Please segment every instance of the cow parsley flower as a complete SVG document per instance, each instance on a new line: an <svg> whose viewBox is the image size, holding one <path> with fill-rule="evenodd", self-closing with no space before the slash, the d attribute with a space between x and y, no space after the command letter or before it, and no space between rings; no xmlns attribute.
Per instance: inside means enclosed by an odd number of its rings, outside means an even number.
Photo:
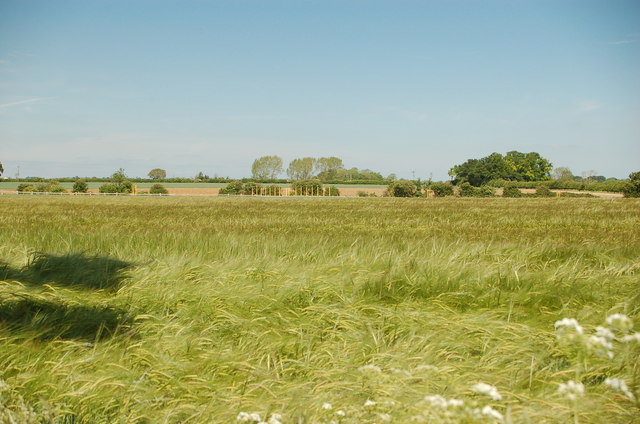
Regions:
<svg viewBox="0 0 640 424"><path fill-rule="evenodd" d="M278 413L275 413L271 415L267 423L268 424L282 424L281 419L282 421L282 415Z"/></svg>
<svg viewBox="0 0 640 424"><path fill-rule="evenodd" d="M607 378L604 383L609 386L613 391L621 392L628 398L631 400L635 399L634 395L630 392L624 380L616 378Z"/></svg>
<svg viewBox="0 0 640 424"><path fill-rule="evenodd" d="M574 400L578 397L584 395L584 384L577 382L572 381L574 380L570 380L566 383L559 384L558 391L559 394L564 395L570 400Z"/></svg>
<svg viewBox="0 0 640 424"><path fill-rule="evenodd" d="M481 411L482 414L489 417L499 421L503 421L503 415L499 412L491 407L487 405L487 406L483 407Z"/></svg>
<svg viewBox="0 0 640 424"><path fill-rule="evenodd" d="M612 343L604 337L595 335L591 335L593 336L588 337L585 344L588 350L595 353L599 356L607 356L610 360L614 356L612 351L613 347Z"/></svg>
<svg viewBox="0 0 640 424"><path fill-rule="evenodd" d="M335 414L341 417L345 417L346 415L346 413L342 410L337 410Z"/></svg>
<svg viewBox="0 0 640 424"><path fill-rule="evenodd" d="M376 402L369 399L368 399L364 402L364 406L366 407L375 406L376 404Z"/></svg>
<svg viewBox="0 0 640 424"><path fill-rule="evenodd" d="M609 316L605 319L606 324L615 329L625 332L629 331L633 328L633 323L631 319L627 316L623 314L616 313Z"/></svg>
<svg viewBox="0 0 640 424"><path fill-rule="evenodd" d="M496 387L489 384L483 383L478 383L472 386L473 391L487 396L496 401L502 400L502 397L498 391Z"/></svg>
<svg viewBox="0 0 640 424"><path fill-rule="evenodd" d="M381 368L372 364L368 364L358 368L359 371L366 372L381 373Z"/></svg>
<svg viewBox="0 0 640 424"><path fill-rule="evenodd" d="M324 410L330 410L332 409L332 405L330 403L326 402L322 404L321 408Z"/></svg>
<svg viewBox="0 0 640 424"><path fill-rule="evenodd" d="M252 413L250 414L246 412L241 412L236 416L236 421L241 422L254 422L259 423L262 421L260 415L256 413Z"/></svg>
<svg viewBox="0 0 640 424"><path fill-rule="evenodd" d="M597 326L595 330L595 334L596 336L604 338L609 341L614 341L615 337L614 333L609 329L605 327L601 326Z"/></svg>
<svg viewBox="0 0 640 424"><path fill-rule="evenodd" d="M564 319L555 322L554 326L556 330L558 340L559 339L563 339L572 340L581 336L584 334L584 330L577 320L573 318L562 318Z"/></svg>
<svg viewBox="0 0 640 424"><path fill-rule="evenodd" d="M622 341L626 343L631 342L635 342L640 343L640 333L636 333L638 332L635 333L630 335L626 335L622 337Z"/></svg>
<svg viewBox="0 0 640 424"><path fill-rule="evenodd" d="M392 420L392 416L389 414L385 413L381 413L380 412L379 417L382 422L389 422Z"/></svg>

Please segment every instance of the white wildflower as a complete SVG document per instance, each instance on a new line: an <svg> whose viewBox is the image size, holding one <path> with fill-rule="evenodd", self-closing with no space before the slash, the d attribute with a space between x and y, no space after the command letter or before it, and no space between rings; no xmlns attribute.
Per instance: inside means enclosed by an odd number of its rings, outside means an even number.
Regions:
<svg viewBox="0 0 640 424"><path fill-rule="evenodd" d="M261 422L261 418L259 414L255 413L250 414L246 412L241 412L236 416L236 421L241 422Z"/></svg>
<svg viewBox="0 0 640 424"><path fill-rule="evenodd" d="M502 397L495 386L490 385L485 383L478 383L472 386L473 391L487 396L496 401L502 400Z"/></svg>
<svg viewBox="0 0 640 424"><path fill-rule="evenodd" d="M499 421L503 421L503 416L501 413L489 406L485 406L481 411L483 415L487 416Z"/></svg>
<svg viewBox="0 0 640 424"><path fill-rule="evenodd" d="M364 402L364 406L366 407L375 406L376 404L376 402L369 399L368 399Z"/></svg>
<svg viewBox="0 0 640 424"><path fill-rule="evenodd" d="M558 393L564 395L571 400L575 400L578 396L582 396L584 393L584 384L577 382L572 381L574 380L570 380L566 383L561 383L558 388Z"/></svg>
<svg viewBox="0 0 640 424"><path fill-rule="evenodd" d="M424 401L434 407L445 408L447 407L447 399L440 395L429 395L424 397Z"/></svg>
<svg viewBox="0 0 640 424"><path fill-rule="evenodd" d="M606 324L615 329L625 332L631 330L633 326L632 320L627 316L623 314L616 313L609 316L605 319Z"/></svg>
<svg viewBox="0 0 640 424"><path fill-rule="evenodd" d="M392 416L389 414L385 413L381 413L380 412L379 417L382 422L389 422L392 420Z"/></svg>
<svg viewBox="0 0 640 424"><path fill-rule="evenodd" d="M321 408L324 410L330 410L332 409L332 405L330 403L326 402L324 403L323 403Z"/></svg>
<svg viewBox="0 0 640 424"><path fill-rule="evenodd" d="M581 335L585 332L582 327L575 318L564 318L563 319L555 322L554 326L556 330L558 338L566 337L570 339L574 339L577 335Z"/></svg>
<svg viewBox="0 0 640 424"><path fill-rule="evenodd" d="M0 379L0 393L6 391L8 391L10 388L10 386L2 379Z"/></svg>
<svg viewBox="0 0 640 424"><path fill-rule="evenodd" d="M634 400L634 396L629 390L627 386L625 381L617 378L607 378L604 383L609 386L614 391L620 392L622 393L631 400Z"/></svg>
<svg viewBox="0 0 640 424"><path fill-rule="evenodd" d="M626 343L631 342L635 342L640 343L640 333L636 333L638 332L635 333L630 335L626 335L622 337L622 341Z"/></svg>
<svg viewBox="0 0 640 424"><path fill-rule="evenodd" d="M364 372L368 372L381 373L381 368L372 364L368 364L358 368L358 370Z"/></svg>
<svg viewBox="0 0 640 424"><path fill-rule="evenodd" d="M346 415L346 413L342 410L337 410L335 414L341 417L345 417Z"/></svg>
<svg viewBox="0 0 640 424"><path fill-rule="evenodd" d="M451 398L452 399L448 399L446 402L447 407L461 407L464 405L464 401L463 401L459 399Z"/></svg>
<svg viewBox="0 0 640 424"><path fill-rule="evenodd" d="M611 330L605 327L601 326L597 326L595 330L595 335L599 337L602 337L609 341L613 341L615 338L615 336Z"/></svg>
<svg viewBox="0 0 640 424"><path fill-rule="evenodd" d="M267 423L268 424L282 424L281 419L282 421L282 415L278 413L275 413L271 415Z"/></svg>
<svg viewBox="0 0 640 424"><path fill-rule="evenodd" d="M613 357L613 352L610 350L614 348L613 347L612 343L604 337L593 335L588 337L586 341L586 346L589 351L591 351L600 356L606 356L610 359L614 358Z"/></svg>

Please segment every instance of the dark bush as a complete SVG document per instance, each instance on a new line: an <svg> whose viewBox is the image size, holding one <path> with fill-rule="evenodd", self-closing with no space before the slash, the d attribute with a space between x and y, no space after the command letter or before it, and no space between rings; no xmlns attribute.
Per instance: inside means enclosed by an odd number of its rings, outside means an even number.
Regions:
<svg viewBox="0 0 640 424"><path fill-rule="evenodd" d="M149 189L149 194L157 194L164 195L168 194L168 190L161 184L153 184Z"/></svg>
<svg viewBox="0 0 640 424"><path fill-rule="evenodd" d="M413 197L416 195L417 191L416 185L413 181L401 179L392 182L388 185L387 192L389 196L396 197Z"/></svg>
<svg viewBox="0 0 640 424"><path fill-rule="evenodd" d="M108 183L101 185L99 188L99 192L102 193L118 193L118 189L115 184L109 183Z"/></svg>
<svg viewBox="0 0 640 424"><path fill-rule="evenodd" d="M17 190L19 192L35 192L36 190L35 185L23 183L18 185Z"/></svg>
<svg viewBox="0 0 640 424"><path fill-rule="evenodd" d="M539 197L553 197L554 193L550 190L548 186L545 185L541 185L536 188L536 196Z"/></svg>
<svg viewBox="0 0 640 424"><path fill-rule="evenodd" d="M623 187L623 191L624 197L633 198L640 197L640 171L638 172L634 172L629 175L629 181L625 182Z"/></svg>
<svg viewBox="0 0 640 424"><path fill-rule="evenodd" d="M322 182L318 179L310 179L306 180L293 181L292 185L292 195L305 196L318 196L323 194L323 186Z"/></svg>
<svg viewBox="0 0 640 424"><path fill-rule="evenodd" d="M83 179L80 179L75 181L73 185L72 192L77 193L84 193L88 192L88 186L87 182Z"/></svg>
<svg viewBox="0 0 640 424"><path fill-rule="evenodd" d="M329 186L324 188L324 196L340 196L340 192L338 188L334 186Z"/></svg>
<svg viewBox="0 0 640 424"><path fill-rule="evenodd" d="M503 197L510 197L514 198L519 197L523 197L523 195L521 191L517 187L509 186L510 187L505 187L503 191Z"/></svg>
<svg viewBox="0 0 640 424"><path fill-rule="evenodd" d="M238 195L243 193L243 185L242 181L238 180L234 180L227 184L224 188L220 189L219 194L227 194Z"/></svg>
<svg viewBox="0 0 640 424"><path fill-rule="evenodd" d="M435 196L438 197L450 196L454 194L453 186L451 183L447 182L444 183L438 182L434 183L432 183L429 188L433 191Z"/></svg>

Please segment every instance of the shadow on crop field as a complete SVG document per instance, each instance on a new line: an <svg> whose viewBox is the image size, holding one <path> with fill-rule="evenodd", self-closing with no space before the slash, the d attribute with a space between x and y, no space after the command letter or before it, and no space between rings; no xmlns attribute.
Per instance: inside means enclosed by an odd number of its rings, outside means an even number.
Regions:
<svg viewBox="0 0 640 424"><path fill-rule="evenodd" d="M76 304L68 304L61 302L57 299L51 300L37 296L25 295L0 295L0 322L13 331L22 330L33 331L39 339L52 339L57 337L66 339L73 338L91 340L103 339L112 335L118 327L127 324L128 320L124 311L104 306L88 306Z"/></svg>
<svg viewBox="0 0 640 424"><path fill-rule="evenodd" d="M71 253L63 255L55 255L43 253L35 253L22 271L21 281L34 284L55 284L93 289L118 289L125 276L123 272L134 264L112 258L101 256L88 256L82 253Z"/></svg>
<svg viewBox="0 0 640 424"><path fill-rule="evenodd" d="M24 330L35 333L38 339L75 338L94 340L112 336L118 327L129 324L126 311L109 306L80 304L76 301L68 301L56 295L32 294L24 290L14 290L8 285L0 292L0 324L6 325L12 332ZM5 262L0 262L0 281L16 281L25 286L64 286L82 289L92 289L117 290L126 276L125 271L134 264L107 257L77 253L57 255L36 252L22 269L14 268Z"/></svg>

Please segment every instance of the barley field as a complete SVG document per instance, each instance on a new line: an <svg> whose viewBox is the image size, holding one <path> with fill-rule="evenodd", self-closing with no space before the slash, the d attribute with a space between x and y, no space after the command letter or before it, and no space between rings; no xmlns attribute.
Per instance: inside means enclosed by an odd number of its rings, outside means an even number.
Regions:
<svg viewBox="0 0 640 424"><path fill-rule="evenodd" d="M400 199L388 198L364 199L60 197L0 195L0 423L258 423L640 423L640 201L630 199Z"/></svg>

